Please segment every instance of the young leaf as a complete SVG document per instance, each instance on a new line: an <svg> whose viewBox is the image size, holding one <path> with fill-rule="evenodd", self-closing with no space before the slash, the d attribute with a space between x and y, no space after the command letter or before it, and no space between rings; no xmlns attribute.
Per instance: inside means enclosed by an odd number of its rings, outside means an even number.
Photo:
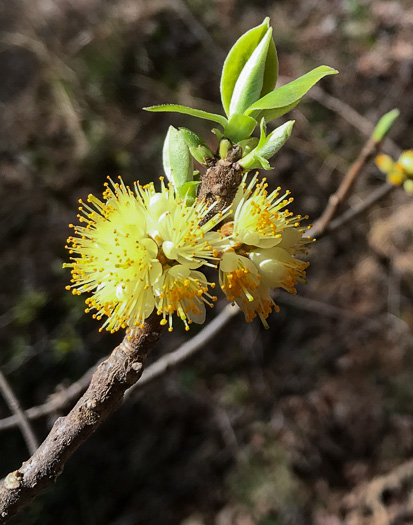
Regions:
<svg viewBox="0 0 413 525"><path fill-rule="evenodd" d="M236 83L244 67L259 44L267 33L269 28L269 18L266 18L261 25L252 29L240 37L231 49L224 63L222 72L220 85L222 104L227 115L230 115L230 105ZM276 51L274 43L271 38L268 48L264 70L263 82L259 96L263 96L274 88L277 79L278 69L278 63Z"/></svg>
<svg viewBox="0 0 413 525"><path fill-rule="evenodd" d="M163 165L165 173L169 180L178 190L185 184L193 179L193 162L187 145L180 131L171 126L170 126L164 142L163 151Z"/></svg>
<svg viewBox="0 0 413 525"><path fill-rule="evenodd" d="M205 159L213 159L214 155L208 147L203 139L198 135L194 132L184 127L180 127L179 129L192 155L196 160L202 164L205 164Z"/></svg>
<svg viewBox="0 0 413 525"><path fill-rule="evenodd" d="M338 71L327 66L319 66L310 72L287 84L269 93L253 104L244 113L251 116L257 110L271 110L273 115L279 116L285 113L297 105L303 96L324 76L338 73Z"/></svg>
<svg viewBox="0 0 413 525"><path fill-rule="evenodd" d="M400 114L400 111L396 108L395 108L381 117L375 128L372 136L375 142L381 142L385 137L389 131Z"/></svg>
<svg viewBox="0 0 413 525"><path fill-rule="evenodd" d="M263 110L257 110L251 113L251 116L258 121L264 119L267 123L283 115L297 106L302 99L300 98L299 100L289 105L280 108Z"/></svg>
<svg viewBox="0 0 413 525"><path fill-rule="evenodd" d="M189 115L206 120L212 121L217 123L224 127L225 127L227 123L227 119L223 116L217 114L213 114L202 110L195 109L180 105L176 104L164 104L162 105L157 105L143 108L144 110L152 112L175 112Z"/></svg>
<svg viewBox="0 0 413 525"><path fill-rule="evenodd" d="M253 137L238 142L237 144L242 148L243 156L245 156L253 150L257 145L259 141L257 137Z"/></svg>
<svg viewBox="0 0 413 525"><path fill-rule="evenodd" d="M272 28L269 28L261 41L251 55L241 72L234 87L229 108L229 115L238 113L242 113L252 104L260 98L264 80L264 74L269 46L272 39Z"/></svg>
<svg viewBox="0 0 413 525"><path fill-rule="evenodd" d="M211 131L217 138L220 142L224 137L224 134L217 128L212 128Z"/></svg>
<svg viewBox="0 0 413 525"><path fill-rule="evenodd" d="M242 140L249 138L251 134L254 130L257 124L256 120L246 115L240 114L233 114L229 119L227 126L224 129L224 136L230 139L232 142L237 143Z"/></svg>
<svg viewBox="0 0 413 525"><path fill-rule="evenodd" d="M398 163L406 173L408 176L412 177L413 175L413 150L405 150L400 156L398 160Z"/></svg>
<svg viewBox="0 0 413 525"><path fill-rule="evenodd" d="M191 181L186 183L179 188L179 193L181 197L186 199L185 201L187 206L191 206L194 202L196 197L197 192L197 188L200 183L200 181Z"/></svg>
<svg viewBox="0 0 413 525"><path fill-rule="evenodd" d="M198 161L201 164L207 165L209 160L210 162L214 157L210 150L207 146L203 146L199 145L198 147L191 147L189 148L190 152L194 159Z"/></svg>
<svg viewBox="0 0 413 525"><path fill-rule="evenodd" d="M249 170L257 168L262 168L266 170L272 169L268 162L290 137L294 121L289 121L271 132L267 137L265 133L265 122L263 118L260 125L261 131L260 139L256 147L249 154L242 158L239 163L245 170Z"/></svg>
<svg viewBox="0 0 413 525"><path fill-rule="evenodd" d="M263 86L260 94L260 98L261 98L268 93L274 90L278 77L278 58L275 44L273 39L271 39L268 50L265 67L264 73Z"/></svg>
<svg viewBox="0 0 413 525"><path fill-rule="evenodd" d="M232 146L231 142L230 140L226 138L222 138L220 141L219 148L218 152L221 159L225 159L227 155L228 152Z"/></svg>
<svg viewBox="0 0 413 525"><path fill-rule="evenodd" d="M266 138L265 143L261 146L259 151L260 155L266 159L272 158L275 153L281 148L291 135L293 126L295 122L293 119L280 126L271 132Z"/></svg>
<svg viewBox="0 0 413 525"><path fill-rule="evenodd" d="M409 194L412 195L413 195L413 180L411 179L409 179L405 181L403 186L405 191Z"/></svg>
<svg viewBox="0 0 413 525"><path fill-rule="evenodd" d="M180 131L188 147L198 147L199 145L206 146L206 144L204 140L199 135L185 127L179 127L179 131Z"/></svg>

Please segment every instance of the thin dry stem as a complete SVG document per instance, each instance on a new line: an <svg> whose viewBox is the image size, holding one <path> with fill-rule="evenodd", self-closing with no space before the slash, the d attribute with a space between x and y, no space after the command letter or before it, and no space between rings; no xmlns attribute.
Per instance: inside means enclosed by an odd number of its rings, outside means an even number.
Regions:
<svg viewBox="0 0 413 525"><path fill-rule="evenodd" d="M339 229L346 224L359 216L385 197L389 195L396 187L387 183L384 183L375 190L360 203L347 210L329 223L328 224L323 231L317 234L317 238L320 238Z"/></svg>
<svg viewBox="0 0 413 525"><path fill-rule="evenodd" d="M309 232L309 236L316 237L322 235L335 215L339 207L343 202L347 196L357 177L367 163L379 150L381 143L376 141L371 137L370 137L362 149L356 160L351 166L345 176L336 192L329 197L328 203L324 211Z"/></svg>
<svg viewBox="0 0 413 525"><path fill-rule="evenodd" d="M210 341L219 334L221 330L234 316L240 312L239 308L228 304L223 310L194 337L186 342L174 351L167 354L159 359L148 367L143 373L141 380L133 385L126 393L124 398L125 400L135 391L160 378L168 372L184 362L201 350ZM53 414L63 409L79 398L81 394L85 391L98 365L94 365L77 381L66 388L51 396L50 400L44 404L32 407L25 411L25 415L27 419L36 419ZM16 416L12 416L0 420L0 432L9 429L15 428L18 424L19 420Z"/></svg>
<svg viewBox="0 0 413 525"><path fill-rule="evenodd" d="M39 445L38 441L34 432L23 409L22 409L18 399L2 371L0 369L0 389L6 402L17 421L17 422L27 446L29 453L32 454L35 452Z"/></svg>
<svg viewBox="0 0 413 525"><path fill-rule="evenodd" d="M78 448L121 404L126 390L136 382L141 376L147 356L160 335L159 317L154 313L147 320L143 328L132 332L129 337L125 337L120 345L116 347L108 358L100 364L93 376L89 388L66 417L58 418L54 424L51 431L42 444L28 461L23 463L19 469L9 473L0 485L0 523L6 523L10 517L41 492L61 474L66 462Z"/></svg>

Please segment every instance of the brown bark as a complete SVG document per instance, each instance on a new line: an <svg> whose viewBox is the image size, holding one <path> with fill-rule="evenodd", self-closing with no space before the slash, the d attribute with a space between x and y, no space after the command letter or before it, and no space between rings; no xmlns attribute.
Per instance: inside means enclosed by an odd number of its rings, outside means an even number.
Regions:
<svg viewBox="0 0 413 525"><path fill-rule="evenodd" d="M53 482L62 472L66 462L73 454L122 402L125 391L140 379L145 361L152 347L159 337L161 329L158 316L154 313L147 320L143 328L131 332L130 337L125 337L121 344L115 348L109 357L101 363L93 376L89 387L68 415L57 419L50 433L32 457L17 470L8 474L0 486L0 523L6 523L10 517Z"/></svg>
<svg viewBox="0 0 413 525"><path fill-rule="evenodd" d="M242 178L243 173L243 169L237 162L240 158L242 148L234 147L229 150L226 158L217 160L210 166L202 177L202 182L199 188L198 197L200 200L204 200L210 204L217 203L214 207L204 219L203 222L206 222L219 211L222 211L229 207L233 201Z"/></svg>

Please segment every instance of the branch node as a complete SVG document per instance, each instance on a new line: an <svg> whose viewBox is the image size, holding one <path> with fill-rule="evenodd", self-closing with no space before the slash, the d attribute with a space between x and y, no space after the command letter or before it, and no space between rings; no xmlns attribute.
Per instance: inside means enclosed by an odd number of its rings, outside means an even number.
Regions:
<svg viewBox="0 0 413 525"><path fill-rule="evenodd" d="M97 404L97 403L96 399L89 399L86 404L86 407L90 410L94 410L96 408Z"/></svg>
<svg viewBox="0 0 413 525"><path fill-rule="evenodd" d="M7 475L4 481L4 484L5 488L11 490L20 488L21 482L23 475L19 470L15 470Z"/></svg>
<svg viewBox="0 0 413 525"><path fill-rule="evenodd" d="M143 368L143 364L140 362L135 362L131 364L133 370L137 373L141 372L142 368Z"/></svg>

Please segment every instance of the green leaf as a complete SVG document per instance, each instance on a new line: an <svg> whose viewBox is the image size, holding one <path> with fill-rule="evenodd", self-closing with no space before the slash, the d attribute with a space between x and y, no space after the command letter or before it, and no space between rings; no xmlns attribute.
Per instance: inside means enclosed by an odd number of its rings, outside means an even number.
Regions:
<svg viewBox="0 0 413 525"><path fill-rule="evenodd" d="M229 150L232 146L231 141L226 138L222 138L220 141L219 148L218 152L221 159L225 159Z"/></svg>
<svg viewBox="0 0 413 525"><path fill-rule="evenodd" d="M237 80L233 90L229 111L229 115L237 113L242 113L252 104L260 98L263 87L265 66L268 53L269 46L272 39L272 28L269 28L264 37L251 55L241 72Z"/></svg>
<svg viewBox="0 0 413 525"><path fill-rule="evenodd" d="M186 203L187 206L191 206L194 202L197 194L197 188L200 183L200 181L191 181L186 183L179 188L179 193L181 197L186 199L185 203Z"/></svg>
<svg viewBox="0 0 413 525"><path fill-rule="evenodd" d="M208 147L199 145L201 146L199 146L195 148L193 147L189 148L191 154L195 160L196 160L201 164L207 165L209 160L213 160L214 156L211 152Z"/></svg>
<svg viewBox="0 0 413 525"><path fill-rule="evenodd" d="M195 109L180 105L176 104L164 104L162 105L157 105L143 108L144 110L152 112L175 112L189 115L206 120L212 121L217 123L224 127L225 127L227 123L227 119L223 116L217 114L213 114L202 110Z"/></svg>
<svg viewBox="0 0 413 525"><path fill-rule="evenodd" d="M193 162L187 145L182 134L172 126L170 126L164 142L163 151L163 165L165 173L169 181L173 183L175 187L179 190L183 185L192 180L193 176Z"/></svg>
<svg viewBox="0 0 413 525"><path fill-rule="evenodd" d="M297 106L302 99L300 98L299 100L288 106L282 107L280 108L257 111L257 115L253 114L254 118L259 121L264 118L267 123L283 115Z"/></svg>
<svg viewBox="0 0 413 525"><path fill-rule="evenodd" d="M271 170L272 168L268 161L268 160L263 157L259 156L257 156L256 159L257 164L252 168L256 169L260 169L261 168L265 170Z"/></svg>
<svg viewBox="0 0 413 525"><path fill-rule="evenodd" d="M381 117L374 130L372 137L375 142L381 142L389 131L400 114L400 111L396 108L387 113Z"/></svg>
<svg viewBox="0 0 413 525"><path fill-rule="evenodd" d="M272 169L268 161L270 159L271 159L290 137L294 121L289 121L275 129L267 137L265 131L265 122L263 118L260 125L261 131L260 138L256 148L249 153L238 162L245 170L249 170L257 168L262 168L266 170Z"/></svg>
<svg viewBox="0 0 413 525"><path fill-rule="evenodd" d="M205 160L214 158L213 154L206 144L204 140L198 135L194 132L184 127L180 127L179 129L192 155L196 160L202 164L205 164Z"/></svg>
<svg viewBox="0 0 413 525"><path fill-rule="evenodd" d="M199 145L206 146L206 144L204 140L199 135L185 127L179 127L179 130L182 135L183 136L188 147L193 147L195 148L199 146Z"/></svg>
<svg viewBox="0 0 413 525"><path fill-rule="evenodd" d="M273 39L271 39L268 50L265 67L264 73L263 86L260 94L260 98L273 90L274 90L277 81L278 75L278 58L275 44Z"/></svg>
<svg viewBox="0 0 413 525"><path fill-rule="evenodd" d="M291 82L269 93L253 104L244 113L250 115L257 110L272 110L276 116L280 116L297 105L303 96L321 79L325 76L338 73L338 71L327 66L319 66L319 67ZM281 111L278 115L274 110Z"/></svg>
<svg viewBox="0 0 413 525"><path fill-rule="evenodd" d="M257 137L253 137L238 142L238 145L242 148L243 154L243 156L245 156L253 150L257 145L259 141Z"/></svg>
<svg viewBox="0 0 413 525"><path fill-rule="evenodd" d="M260 124L260 136L259 141L256 147L256 151L258 150L265 144L267 136L266 135L266 123L265 119L261 119Z"/></svg>
<svg viewBox="0 0 413 525"><path fill-rule="evenodd" d="M224 134L217 128L213 128L211 131L212 133L216 135L217 139L220 141L224 138Z"/></svg>
<svg viewBox="0 0 413 525"><path fill-rule="evenodd" d="M229 119L227 126L224 129L224 133L225 137L229 138L232 142L237 143L242 140L249 138L251 134L254 130L257 124L256 120L246 115L240 114L233 114Z"/></svg>
<svg viewBox="0 0 413 525"><path fill-rule="evenodd" d="M231 49L226 58L222 71L220 87L222 104L227 115L230 114L230 105L235 85L245 65L269 29L269 18L267 17L262 24L250 30L239 38ZM268 87L274 77L274 73L268 73L264 78L263 89ZM270 51L266 60L270 60L274 53Z"/></svg>
<svg viewBox="0 0 413 525"><path fill-rule="evenodd" d="M259 148L259 152L260 156L266 159L272 158L275 153L281 148L291 135L292 129L295 122L293 119L275 129L267 136L264 144Z"/></svg>

